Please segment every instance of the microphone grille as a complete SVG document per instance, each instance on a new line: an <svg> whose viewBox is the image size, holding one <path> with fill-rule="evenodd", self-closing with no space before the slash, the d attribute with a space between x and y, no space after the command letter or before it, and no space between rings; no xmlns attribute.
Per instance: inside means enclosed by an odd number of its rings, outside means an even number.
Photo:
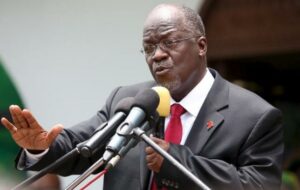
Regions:
<svg viewBox="0 0 300 190"><path fill-rule="evenodd" d="M157 93L151 89L146 89L141 91L135 96L133 106L135 106L139 107L143 109L147 115L148 116L154 115L152 114L156 112L155 111L159 103L159 97Z"/></svg>
<svg viewBox="0 0 300 190"><path fill-rule="evenodd" d="M170 113L170 104L171 98L169 90L167 88L160 86L156 86L151 88L158 94L159 98L159 104L156 111L158 112L161 117L165 117L169 115Z"/></svg>
<svg viewBox="0 0 300 190"><path fill-rule="evenodd" d="M132 97L127 97L125 98L124 98L117 103L114 113L120 112L129 113L130 110L133 104L134 100L134 98Z"/></svg>

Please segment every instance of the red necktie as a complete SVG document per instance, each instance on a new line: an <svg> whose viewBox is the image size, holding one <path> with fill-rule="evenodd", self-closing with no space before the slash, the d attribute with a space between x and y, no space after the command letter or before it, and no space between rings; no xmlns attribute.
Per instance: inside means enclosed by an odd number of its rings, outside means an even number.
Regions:
<svg viewBox="0 0 300 190"><path fill-rule="evenodd" d="M171 107L171 117L169 123L165 132L165 140L171 143L176 144L180 144L182 136L182 125L180 117L185 111L185 109L179 104L173 104Z"/></svg>
<svg viewBox="0 0 300 190"><path fill-rule="evenodd" d="M182 125L181 120L180 118L183 113L185 113L185 109L179 104L173 104L171 107L171 117L166 129L165 134L165 140L171 143L176 144L180 144L182 136ZM156 190L158 189L153 176L151 190ZM162 190L167 190L166 188L162 188Z"/></svg>

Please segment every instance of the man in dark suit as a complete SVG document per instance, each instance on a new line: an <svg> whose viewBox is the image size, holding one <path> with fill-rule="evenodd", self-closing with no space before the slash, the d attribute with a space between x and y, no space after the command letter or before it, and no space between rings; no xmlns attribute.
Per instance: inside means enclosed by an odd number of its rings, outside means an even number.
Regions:
<svg viewBox="0 0 300 190"><path fill-rule="evenodd" d="M281 165L283 152L281 114L278 110L256 95L246 90L232 84L222 78L215 70L207 68L206 60L207 44L204 27L200 17L192 10L186 7L166 4L162 4L154 8L148 16L145 22L143 34L143 51L150 70L156 81L116 88L107 99L105 106L92 118L73 127L64 129L61 125L56 125L48 133L40 126L28 110L22 110L17 106L11 106L10 111L13 118L13 124L3 117L1 121L11 133L15 141L23 148L18 161L18 167L30 170L39 170L73 149L77 144L89 138L97 126L110 119L113 115L116 104L125 97L135 96L140 90L150 88L158 84L168 88L172 97L171 105L179 104L183 111L180 116L180 134L176 141L170 140L175 133L168 132L173 115L159 121L157 125L165 129L165 139L160 135L151 138L212 189L279 189L281 181ZM162 188L191 190L199 188L161 156L150 147L146 147L144 143L140 143L127 154L114 169L105 176L104 189L116 190L125 188L129 190L142 189L158 189ZM103 149L89 159L78 156L56 171L60 175L80 174L103 154ZM30 159L37 154L38 158Z"/></svg>

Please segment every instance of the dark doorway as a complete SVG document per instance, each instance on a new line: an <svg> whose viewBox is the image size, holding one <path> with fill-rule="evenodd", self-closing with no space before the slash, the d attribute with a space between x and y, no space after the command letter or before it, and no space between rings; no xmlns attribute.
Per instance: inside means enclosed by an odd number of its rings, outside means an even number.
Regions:
<svg viewBox="0 0 300 190"><path fill-rule="evenodd" d="M278 108L283 112L285 151L286 149L285 169L291 162L290 160L300 159L300 90L298 90L300 79L300 0L254 0L250 1L228 0L217 1L215 0L205 0L199 11L206 27L206 34L208 41L208 65L217 70L227 79L256 93Z"/></svg>

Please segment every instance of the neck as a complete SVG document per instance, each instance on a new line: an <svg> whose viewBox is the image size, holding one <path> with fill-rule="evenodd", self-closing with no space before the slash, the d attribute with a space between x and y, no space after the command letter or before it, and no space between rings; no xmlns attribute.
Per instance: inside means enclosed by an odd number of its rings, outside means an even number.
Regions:
<svg viewBox="0 0 300 190"><path fill-rule="evenodd" d="M205 68L204 72L201 73L198 78L195 78L198 80L187 80L182 83L180 88L170 91L170 93L172 97L176 102L180 102L184 97L188 95L190 91L192 91L195 86L202 80L206 73L207 72Z"/></svg>

